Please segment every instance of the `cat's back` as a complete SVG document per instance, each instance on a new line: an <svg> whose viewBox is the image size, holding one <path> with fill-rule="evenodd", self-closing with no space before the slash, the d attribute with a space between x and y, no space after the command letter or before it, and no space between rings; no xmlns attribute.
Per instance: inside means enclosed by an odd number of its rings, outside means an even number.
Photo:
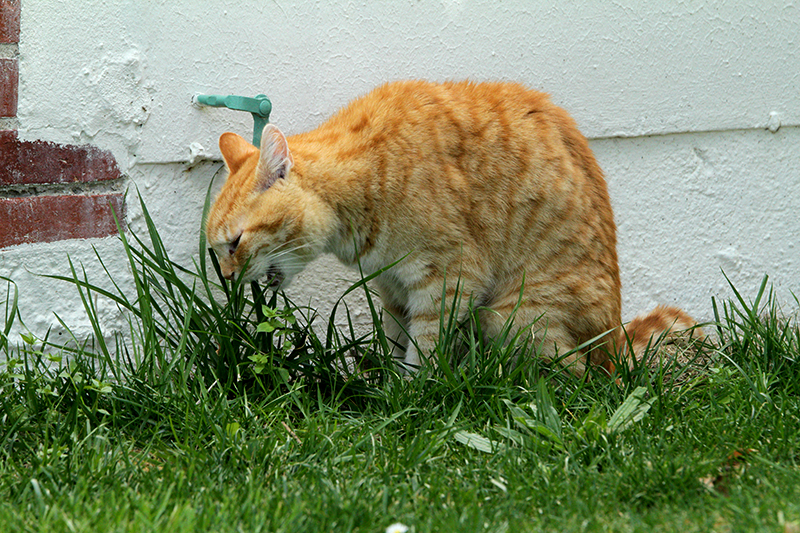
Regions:
<svg viewBox="0 0 800 533"><path fill-rule="evenodd" d="M582 231L582 225L606 247L614 249L615 231L605 182L586 140L568 114L550 101L547 95L513 82L432 82L413 80L388 83L353 101L316 129L288 139L299 166L321 160L337 168L335 174L328 173L319 187L346 187L358 192L350 198L365 198L373 215L393 219L399 206L410 215L403 220L422 229L462 237L464 231L482 243L516 242L525 247L553 225L561 225L566 232Z"/></svg>
<svg viewBox="0 0 800 533"><path fill-rule="evenodd" d="M387 83L352 101L315 130L290 138L290 144L314 159L323 153L343 161L370 159L372 164L382 163L391 166L401 161L406 174L414 168L427 167L427 171L453 168L463 173L465 178L480 181L502 177L517 179L532 167L556 160L573 164L592 181L602 181L602 173L597 165L585 139L568 113L552 103L547 95L514 82L477 82L467 81L436 83L418 80L407 80ZM569 177L570 169L561 175Z"/></svg>
<svg viewBox="0 0 800 533"><path fill-rule="evenodd" d="M540 114L538 118L555 124L562 121L571 122L565 112L551 103L547 95L514 82L476 82L466 81L437 83L419 80L406 80L387 83L352 101L314 132L329 134L336 132L343 137L348 135L361 137L365 141L387 141L387 135L407 136L411 134L448 133L457 134L456 140L463 142L475 135L486 141L493 141L496 134L520 135L519 127L534 115Z"/></svg>

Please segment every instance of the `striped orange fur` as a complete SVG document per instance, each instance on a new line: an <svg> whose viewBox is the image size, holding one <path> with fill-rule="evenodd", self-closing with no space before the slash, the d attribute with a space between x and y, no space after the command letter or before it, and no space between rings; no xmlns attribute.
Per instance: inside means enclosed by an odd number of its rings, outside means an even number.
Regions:
<svg viewBox="0 0 800 533"><path fill-rule="evenodd" d="M368 275L402 258L401 262L375 279L384 307L384 328L402 344L398 354L410 368L420 364L437 342L445 276L447 285L445 309L452 309L457 279L461 293L458 319L463 317L470 297L486 309L479 314L483 331L497 332L523 295L515 320L519 328L538 320L533 329L543 357L554 358L596 337L609 349L620 345L620 287L613 216L602 171L571 117L543 94L513 83L433 82L407 81L386 84L355 100L315 130L286 138L274 124L265 127L260 150L233 133L222 134L219 144L230 174L207 219L207 237L218 256L224 276L253 279L273 274L286 283L319 253L333 253L348 266L360 265ZM573 354L564 361L576 374L584 374L586 361L611 369L607 348ZM637 342L670 325L639 321Z"/></svg>

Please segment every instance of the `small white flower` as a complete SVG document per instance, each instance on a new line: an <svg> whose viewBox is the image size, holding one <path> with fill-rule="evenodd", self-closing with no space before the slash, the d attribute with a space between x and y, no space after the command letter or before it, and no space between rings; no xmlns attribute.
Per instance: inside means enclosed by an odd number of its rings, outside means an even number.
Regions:
<svg viewBox="0 0 800 533"><path fill-rule="evenodd" d="M386 532L387 533L406 533L409 529L407 526L401 523L395 523L387 527Z"/></svg>

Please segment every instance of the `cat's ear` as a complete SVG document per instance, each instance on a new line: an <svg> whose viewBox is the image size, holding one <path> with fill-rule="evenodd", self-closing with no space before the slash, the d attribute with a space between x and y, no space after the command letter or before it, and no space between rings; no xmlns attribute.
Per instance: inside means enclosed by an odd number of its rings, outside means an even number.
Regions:
<svg viewBox="0 0 800 533"><path fill-rule="evenodd" d="M250 156L258 150L255 147L240 136L231 132L226 132L221 135L219 139L219 146L224 160L231 174L235 173Z"/></svg>
<svg viewBox="0 0 800 533"><path fill-rule="evenodd" d="M267 124L264 128L262 135L260 160L257 168L256 175L257 180L264 191L271 186L279 179L285 178L293 164L293 160L285 137L281 131L275 126L271 124Z"/></svg>

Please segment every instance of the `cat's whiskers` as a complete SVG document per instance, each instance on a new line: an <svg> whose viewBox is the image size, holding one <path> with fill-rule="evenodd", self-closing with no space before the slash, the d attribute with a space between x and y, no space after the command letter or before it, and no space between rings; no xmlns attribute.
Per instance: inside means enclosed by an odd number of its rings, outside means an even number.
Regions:
<svg viewBox="0 0 800 533"><path fill-rule="evenodd" d="M273 259L277 259L283 256L288 255L300 250L311 248L311 243L302 242L298 245L289 248L287 247L295 241L301 240L299 238L292 241L288 241L285 243L283 243L273 250L268 254L267 253L267 258Z"/></svg>

